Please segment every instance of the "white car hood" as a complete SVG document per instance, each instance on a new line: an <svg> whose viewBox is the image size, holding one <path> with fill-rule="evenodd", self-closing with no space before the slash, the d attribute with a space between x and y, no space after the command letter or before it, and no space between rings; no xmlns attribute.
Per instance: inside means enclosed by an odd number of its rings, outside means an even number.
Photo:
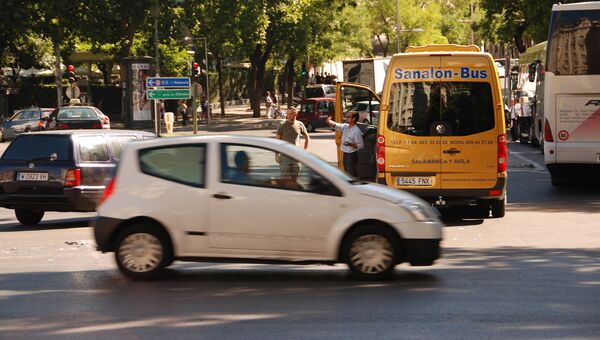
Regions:
<svg viewBox="0 0 600 340"><path fill-rule="evenodd" d="M410 193L397 189L393 189L383 185L369 183L371 184L354 185L354 189L363 195L377 198L385 200L392 203L397 203L403 200L408 200L406 199L421 201L421 199L414 195Z"/></svg>

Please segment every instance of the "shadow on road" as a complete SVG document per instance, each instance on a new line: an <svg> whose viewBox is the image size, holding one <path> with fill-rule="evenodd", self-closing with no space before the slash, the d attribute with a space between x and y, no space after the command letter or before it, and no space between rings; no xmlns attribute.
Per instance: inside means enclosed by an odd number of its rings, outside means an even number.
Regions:
<svg viewBox="0 0 600 340"><path fill-rule="evenodd" d="M480 338L592 338L599 334L600 296L597 291L600 274L596 268L599 250L563 249L536 249L512 247L490 249L446 248L441 265L417 269L400 266L392 280L381 282L360 282L349 280L345 267L248 265L196 264L177 264L162 280L146 282L128 281L115 270L31 273L9 273L0 275L0 289L2 293L3 317L0 321L0 331L8 338L32 336L104 338L177 337L201 333L203 338L214 338L226 333L229 338L258 338L270 334L272 339L283 330L303 332L307 339L334 334L328 325L337 324L353 328L353 338L369 338L373 327L395 329L407 337L444 338L465 338L464 329Z"/></svg>
<svg viewBox="0 0 600 340"><path fill-rule="evenodd" d="M0 233L5 232L37 231L42 230L61 229L84 228L89 227L90 218L69 218L65 219L43 220L37 225L35 226L28 226L22 225L18 223L0 223Z"/></svg>

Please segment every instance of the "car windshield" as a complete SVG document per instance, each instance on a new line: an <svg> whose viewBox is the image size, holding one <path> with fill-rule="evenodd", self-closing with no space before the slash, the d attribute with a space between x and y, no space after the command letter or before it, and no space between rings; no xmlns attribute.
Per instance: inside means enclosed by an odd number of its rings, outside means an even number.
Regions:
<svg viewBox="0 0 600 340"><path fill-rule="evenodd" d="M98 119L98 115L93 109L89 108L84 108L79 107L75 108L68 108L60 110L57 116L58 119Z"/></svg>
<svg viewBox="0 0 600 340"><path fill-rule="evenodd" d="M57 153L57 160L68 160L71 158L70 147L70 136L66 135L21 135L14 140L6 150L1 158L2 160L17 161L25 161L33 159L44 159L49 158L52 153Z"/></svg>

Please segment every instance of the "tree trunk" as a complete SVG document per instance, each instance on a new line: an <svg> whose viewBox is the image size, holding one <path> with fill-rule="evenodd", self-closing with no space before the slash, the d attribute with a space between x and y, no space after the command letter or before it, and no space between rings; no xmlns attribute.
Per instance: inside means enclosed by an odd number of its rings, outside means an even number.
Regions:
<svg viewBox="0 0 600 340"><path fill-rule="evenodd" d="M523 34L525 30L525 28L523 25L519 25L516 30L514 38L515 42L515 45L520 53L524 53L526 49L523 38Z"/></svg>
<svg viewBox="0 0 600 340"><path fill-rule="evenodd" d="M287 98L287 106L292 108L293 104L293 100L294 92L293 85L294 73L294 69L295 57L291 55L286 62L285 69L286 75L286 91L288 95Z"/></svg>
<svg viewBox="0 0 600 340"><path fill-rule="evenodd" d="M217 57L217 70L219 82L218 84L219 88L219 93L221 112L221 116L225 116L225 103L223 91L223 86L222 65L222 58Z"/></svg>

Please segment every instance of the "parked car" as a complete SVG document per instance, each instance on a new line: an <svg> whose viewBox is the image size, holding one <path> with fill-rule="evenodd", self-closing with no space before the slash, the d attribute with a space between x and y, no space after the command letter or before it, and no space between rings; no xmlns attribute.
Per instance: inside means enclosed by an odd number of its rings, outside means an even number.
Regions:
<svg viewBox="0 0 600 340"><path fill-rule="evenodd" d="M335 98L335 93L336 89L335 85L327 84L314 84L306 86L304 90L303 99L314 98L323 98L321 97Z"/></svg>
<svg viewBox="0 0 600 340"><path fill-rule="evenodd" d="M66 106L57 109L51 114L46 125L47 130L83 129L103 129L104 127L105 115L101 113L101 111L92 106Z"/></svg>
<svg viewBox="0 0 600 340"><path fill-rule="evenodd" d="M35 225L43 218L45 211L73 211L90 212L95 210L96 201L104 190L105 181L112 176L125 144L134 140L153 138L155 134L139 131L117 130L68 130L66 131L46 131L19 135L8 147L0 159L0 207L14 209L17 218L23 225Z"/></svg>
<svg viewBox="0 0 600 340"><path fill-rule="evenodd" d="M92 221L97 249L103 252L115 252L117 265L123 274L133 279L148 279L156 277L175 260L192 261L205 261L213 259L235 262L243 261L301 263L347 263L353 275L362 279L381 279L389 277L397 264L405 262L419 266L432 265L439 256L443 225L430 205L407 192L356 180L325 161L289 143L277 139L226 135L206 135L131 143L126 149L115 174L99 201L97 217ZM299 168L297 176L284 177L276 160L284 157L297 161Z"/></svg>
<svg viewBox="0 0 600 340"><path fill-rule="evenodd" d="M303 123L309 132L313 132L317 128L324 127L328 127L326 120L328 116L333 116L335 113L335 98L312 98L308 99L305 99L300 102L300 107L297 119Z"/></svg>
<svg viewBox="0 0 600 340"><path fill-rule="evenodd" d="M0 125L0 142L14 139L18 134L35 131L40 131L45 130L46 122L50 114L54 109L50 108L46 108L30 107L32 108L23 109L18 111L9 119Z"/></svg>
<svg viewBox="0 0 600 340"><path fill-rule="evenodd" d="M379 124L378 123L379 109L380 102L374 100L369 103L369 101L359 101L355 103L351 107L348 112L355 112L359 113L359 117L358 122L375 125Z"/></svg>

